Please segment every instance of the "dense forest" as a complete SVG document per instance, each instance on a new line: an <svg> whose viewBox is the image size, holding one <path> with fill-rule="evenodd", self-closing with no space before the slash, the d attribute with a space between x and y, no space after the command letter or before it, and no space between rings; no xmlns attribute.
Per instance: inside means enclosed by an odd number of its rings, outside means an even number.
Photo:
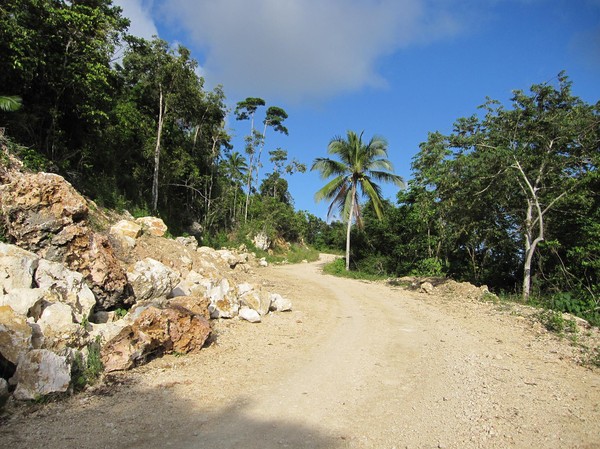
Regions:
<svg viewBox="0 0 600 449"><path fill-rule="evenodd" d="M110 0L4 0L0 6L0 95L21 100L0 110L0 127L4 128L3 144L31 169L57 172L102 206L161 216L174 234L188 233L213 246L244 240L251 232L264 231L274 240L303 243L322 249L344 249L347 229L342 222L327 222L307 212L295 210L285 177L298 175L307 168L282 149L268 146L268 133L288 134L285 110L254 97L242 99L233 111L228 110L223 86L207 90L188 49L157 39L147 40L127 34L128 21ZM494 291L520 295L526 301L541 301L556 309L574 312L600 323L600 180L597 170L600 159L600 103L590 104L573 95L569 78L563 72L552 82L532 86L528 91L516 90L507 104L489 99L470 117L457 119L451 133L431 132L412 161L413 176L395 202L363 203L362 227L352 226L350 268L383 276L420 275L447 276L490 286ZM227 115L249 124L244 148L233 148L225 123ZM271 171L262 170L268 160Z"/></svg>

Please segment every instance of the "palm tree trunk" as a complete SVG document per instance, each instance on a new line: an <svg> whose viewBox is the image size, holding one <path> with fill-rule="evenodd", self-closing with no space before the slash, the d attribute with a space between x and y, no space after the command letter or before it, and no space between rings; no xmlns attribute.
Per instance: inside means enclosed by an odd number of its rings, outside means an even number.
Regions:
<svg viewBox="0 0 600 449"><path fill-rule="evenodd" d="M351 204L348 219L347 229L346 252L346 271L350 271L350 240L352 223L352 219L354 214L354 210L356 193L356 186L353 182L352 186L351 199Z"/></svg>

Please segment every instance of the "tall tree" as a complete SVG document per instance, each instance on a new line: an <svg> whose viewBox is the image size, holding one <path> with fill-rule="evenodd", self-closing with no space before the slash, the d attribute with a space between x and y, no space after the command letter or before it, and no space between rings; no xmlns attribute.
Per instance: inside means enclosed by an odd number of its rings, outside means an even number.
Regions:
<svg viewBox="0 0 600 449"><path fill-rule="evenodd" d="M583 270L548 269L549 256L553 253L562 260L578 260L569 256L576 247L586 252L583 246L578 246L558 230L566 230L584 240L594 233L589 224L593 222L594 210L583 206L596 204L594 189L597 175L600 124L599 105L588 105L572 94L570 81L562 72L555 83L538 84L531 87L530 92L514 91L510 109L491 99L483 107L483 114L457 120L451 135L431 134L413 163L415 175L411 188L412 202L424 208L434 225L432 230L453 276L512 289L520 282L524 301L529 298L536 271L539 278L546 271L583 273ZM596 275L587 271L584 276L594 280Z"/></svg>
<svg viewBox="0 0 600 449"><path fill-rule="evenodd" d="M384 138L376 136L366 143L362 140L363 132L359 135L352 131L348 131L346 139L339 137L332 138L328 146L328 153L340 159L316 158L310 170L318 170L324 180L334 175L334 178L316 193L314 198L318 201L325 200L331 201L328 213L331 217L333 210L337 207L347 224L346 237L346 270L350 270L350 235L353 219L361 227L361 212L359 200L359 191L370 199L378 217L382 217L382 207L381 188L375 181L392 182L401 187L405 184L400 176L392 173L393 167L387 156L387 142Z"/></svg>
<svg viewBox="0 0 600 449"><path fill-rule="evenodd" d="M261 164L260 160L265 144L267 129L270 127L277 132L288 135L288 130L283 124L284 120L288 118L287 114L281 107L272 106L267 109L263 123L263 129L262 133L255 128L254 123L255 115L258 108L266 104L262 98L249 97L238 103L234 112L237 120L251 120L250 134L245 137L246 146L245 150L249 157L248 166L246 200L244 218L247 221L250 196L253 189L254 172L256 172L255 182L258 183L259 179L259 172Z"/></svg>
<svg viewBox="0 0 600 449"><path fill-rule="evenodd" d="M138 103L145 102L147 107L155 113L155 133L153 149L153 164L151 208L154 213L158 210L160 165L163 142L163 133L167 121L172 119L191 129L198 119L198 105L203 103L202 80L194 73L198 63L190 57L190 50L180 45L176 52L171 49L166 41L156 38L151 41L147 41L143 39L130 39L130 46L123 60L123 77L137 99Z"/></svg>
<svg viewBox="0 0 600 449"><path fill-rule="evenodd" d="M248 164L246 188L246 200L245 205L244 220L247 220L249 202L251 191L254 168L254 159L256 152L256 148L260 146L262 140L260 132L255 129L254 122L256 112L259 107L265 106L265 101L261 98L253 97L249 97L244 100L237 103L234 113L237 121L250 120L250 132L245 138L245 151L248 156Z"/></svg>
<svg viewBox="0 0 600 449"><path fill-rule="evenodd" d="M540 243L545 241L548 229L547 214L562 203L568 202L572 194L580 185L590 167L592 153L598 150L598 117L594 115L593 109L571 94L571 83L562 72L558 77L558 86L547 83L532 86L529 94L519 90L514 92L511 111L493 103L482 123L482 138L476 142L479 151L493 151L501 160L499 167L507 169L503 172L520 190L520 225L524 248L522 293L525 300L529 297L531 288L532 262Z"/></svg>
<svg viewBox="0 0 600 449"><path fill-rule="evenodd" d="M112 5L111 0L68 1L64 0L4 0L0 5L0 87L23 98L24 107L8 119L12 135L22 143L42 153L64 172L76 171L92 152L96 151L113 102L114 72L111 64L115 49L121 40L129 22L121 16L121 9Z"/></svg>

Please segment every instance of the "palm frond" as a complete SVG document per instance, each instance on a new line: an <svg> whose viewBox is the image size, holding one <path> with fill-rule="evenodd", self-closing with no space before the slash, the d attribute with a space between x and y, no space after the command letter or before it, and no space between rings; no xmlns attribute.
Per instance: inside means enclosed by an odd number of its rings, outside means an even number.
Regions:
<svg viewBox="0 0 600 449"><path fill-rule="evenodd" d="M381 191L380 187L376 184L372 183L368 177L364 177L361 183L361 186L366 195L370 198L374 207L377 216L380 220L383 216L383 207L381 199Z"/></svg>
<svg viewBox="0 0 600 449"><path fill-rule="evenodd" d="M341 188L337 191L335 196L328 209L328 218L331 218L333 214L333 210L336 208L338 209L341 217L345 221L348 214L348 210L347 205L348 199L351 195L348 183L344 183Z"/></svg>
<svg viewBox="0 0 600 449"><path fill-rule="evenodd" d="M8 112L15 111L19 109L22 105L22 99L17 96L0 96L0 110Z"/></svg>
<svg viewBox="0 0 600 449"><path fill-rule="evenodd" d="M315 199L317 202L325 199L330 200L337 195L339 190L343 189L346 182L346 177L342 176L338 176L329 182L323 187L315 193Z"/></svg>
<svg viewBox="0 0 600 449"><path fill-rule="evenodd" d="M312 165L311 170L316 170L320 171L322 179L325 179L331 176L336 175L341 175L347 172L347 166L341 162L337 161L327 158L316 158Z"/></svg>
<svg viewBox="0 0 600 449"><path fill-rule="evenodd" d="M372 178L376 179L377 181L390 182L395 184L401 188L405 188L405 183L402 177L398 175L392 173L381 171L370 171L369 174Z"/></svg>

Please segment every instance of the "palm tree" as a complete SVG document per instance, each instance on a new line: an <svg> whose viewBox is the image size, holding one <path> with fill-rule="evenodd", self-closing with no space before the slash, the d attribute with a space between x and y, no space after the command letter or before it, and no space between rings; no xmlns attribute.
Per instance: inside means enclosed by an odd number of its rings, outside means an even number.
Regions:
<svg viewBox="0 0 600 449"><path fill-rule="evenodd" d="M350 234L353 218L359 226L362 226L360 206L358 199L358 189L371 200L378 218L382 219L382 209L381 188L374 180L394 183L401 187L405 186L403 180L399 175L392 174L393 168L391 163L387 158L387 142L383 137L375 136L366 144L362 141L363 132L359 135L352 131L347 131L347 138L335 137L331 140L328 146L328 153L337 156L339 161L327 158L316 158L310 170L320 170L323 180L335 175L335 178L329 182L315 194L315 201L332 200L328 212L328 217L332 216L332 211L337 207L341 213L342 218L347 221L346 256L346 270L349 270L350 252Z"/></svg>

